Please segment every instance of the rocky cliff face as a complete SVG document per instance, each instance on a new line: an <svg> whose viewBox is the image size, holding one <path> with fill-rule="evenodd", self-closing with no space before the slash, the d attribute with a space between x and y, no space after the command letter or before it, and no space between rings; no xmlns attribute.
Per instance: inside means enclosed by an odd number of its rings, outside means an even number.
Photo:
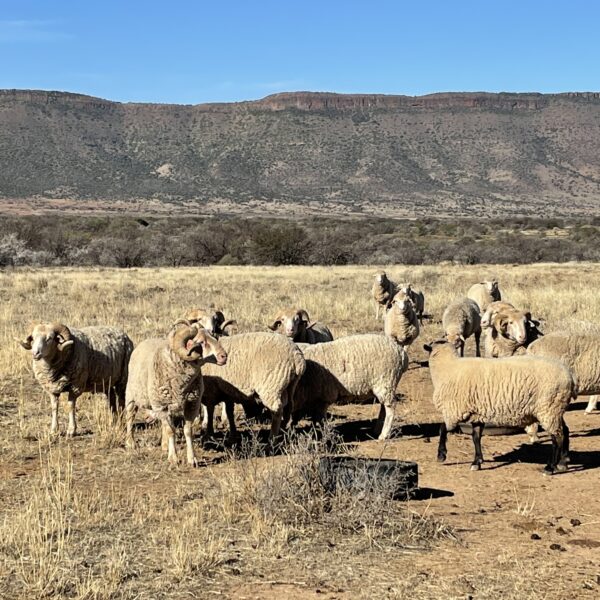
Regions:
<svg viewBox="0 0 600 600"><path fill-rule="evenodd" d="M275 94L254 102L189 105L119 103L77 94L3 89L0 93L0 198L55 198L111 200L153 199L171 202L223 202L232 205L260 201L263 210L281 203L320 207L321 212L351 206L354 211L379 214L391 207L405 214L493 214L573 211L597 212L600 207L600 93L533 94L447 93L417 97L362 94L351 95L305 92Z"/></svg>

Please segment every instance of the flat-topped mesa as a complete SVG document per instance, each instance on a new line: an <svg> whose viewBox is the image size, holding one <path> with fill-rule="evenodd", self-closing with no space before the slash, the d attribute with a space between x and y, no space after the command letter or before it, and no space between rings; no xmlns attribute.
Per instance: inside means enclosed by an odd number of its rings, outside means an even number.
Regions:
<svg viewBox="0 0 600 600"><path fill-rule="evenodd" d="M451 92L416 96L372 94L341 94L322 92L285 92L271 95L253 103L257 106L274 110L283 110L291 108L302 110L346 110L423 108L427 109L448 108L518 109L533 110L546 107L549 103L563 99L582 101L600 102L600 93L592 92L582 92L558 94L523 93Z"/></svg>

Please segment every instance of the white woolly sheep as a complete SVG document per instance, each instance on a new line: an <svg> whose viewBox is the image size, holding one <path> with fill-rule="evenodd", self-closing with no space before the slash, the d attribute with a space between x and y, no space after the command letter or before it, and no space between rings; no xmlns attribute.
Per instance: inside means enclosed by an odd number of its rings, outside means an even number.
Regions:
<svg viewBox="0 0 600 600"><path fill-rule="evenodd" d="M393 298L386 311L384 322L384 334L390 336L399 344L405 347L411 345L419 335L419 323L412 300L400 290Z"/></svg>
<svg viewBox="0 0 600 600"><path fill-rule="evenodd" d="M193 324L198 323L208 331L212 335L217 338L229 335L236 333L237 321L230 319L226 320L222 311L199 308L189 311L185 317L186 320Z"/></svg>
<svg viewBox="0 0 600 600"><path fill-rule="evenodd" d="M434 390L433 403L442 414L438 452L438 461L443 462L447 457L446 442L448 430L453 430L459 423L471 422L473 426L473 439L475 454L471 469L479 470L483 460L481 449L481 435L485 424L525 427L533 423L540 423L552 437L553 450L551 460L544 470L546 474L567 470L569 442L569 432L563 417L569 402L576 397L576 386L570 371L558 360L532 356L524 356L499 359L471 358L459 358L454 348L444 340L423 346L429 353L429 365Z"/></svg>
<svg viewBox="0 0 600 600"><path fill-rule="evenodd" d="M333 341L333 336L330 330L324 324L317 322L311 322L307 311L303 309L291 308L280 310L275 318L269 328L273 331L282 333L295 342L313 344Z"/></svg>
<svg viewBox="0 0 600 600"><path fill-rule="evenodd" d="M217 365L224 365L227 361L227 355L219 341L198 325L183 321L176 323L165 338L148 339L140 343L132 353L129 368L129 379L126 392L127 447L132 448L136 446L133 436L133 423L136 412L142 408L151 419L160 419L162 426L162 450L168 452L168 462L178 463L175 441L175 431L173 416L178 413L183 413L188 464L193 466L197 464L192 442L192 424L198 415L203 389L201 367L207 365L209 360L216 360Z"/></svg>
<svg viewBox="0 0 600 600"><path fill-rule="evenodd" d="M296 386L305 368L305 361L301 351L291 340L279 334L264 332L253 332L230 336L220 340L229 357L228 364L220 369L208 364L203 370L205 391L201 402L207 407L203 425L208 436L213 435L213 417L214 407L221 402L225 402L231 435L235 435L236 431L233 411L235 402L246 406L258 401L271 412L271 440L278 436L284 412L290 411Z"/></svg>
<svg viewBox="0 0 600 600"><path fill-rule="evenodd" d="M60 323L40 323L34 325L25 340L17 340L24 349L32 351L33 363L33 371L36 379L50 397L52 409L51 433L58 433L58 409L60 393L68 392L69 422L67 432L68 437L75 435L77 427L75 411L76 399L85 392L106 394L112 411L115 415L118 407L122 410L125 400L125 391L128 375L128 362L133 349L133 342L122 329L110 327L94 326L79 329L70 328Z"/></svg>
<svg viewBox="0 0 600 600"><path fill-rule="evenodd" d="M442 324L447 341L460 351L460 355L464 357L464 347L466 339L472 335L475 337L476 349L476 356L480 356L481 320L477 303L471 299L467 298L462 298L454 301L445 309L442 318Z"/></svg>
<svg viewBox="0 0 600 600"><path fill-rule="evenodd" d="M347 336L326 344L301 346L306 362L306 370L299 383L294 400L293 416L296 423L303 414L309 414L314 417L323 418L329 405L333 404L369 402L375 397L381 405L375 433L382 439L386 439L390 434L393 422L397 387L402 375L408 367L408 358L405 350L389 337L375 334L362 334Z"/></svg>
<svg viewBox="0 0 600 600"><path fill-rule="evenodd" d="M532 343L527 350L527 354L558 359L565 364L572 372L577 383L579 395L590 397L585 412L588 414L595 410L600 392L600 334L572 334L561 332L554 332L546 335Z"/></svg>
<svg viewBox="0 0 600 600"><path fill-rule="evenodd" d="M389 279L384 271L380 271L375 276L375 281L373 284L371 291L371 295L374 301L376 309L375 319L379 319L380 307L386 308L394 296L397 290L397 285Z"/></svg>
<svg viewBox="0 0 600 600"><path fill-rule="evenodd" d="M501 300L501 293L498 286L498 282L495 280L489 280L475 284L468 290L467 297L475 301L480 309L480 313L482 314L492 302Z"/></svg>
<svg viewBox="0 0 600 600"><path fill-rule="evenodd" d="M422 324L423 318L425 298L423 292L418 290L414 290L411 283L400 284L399 289L402 292L412 300L414 307L420 323Z"/></svg>

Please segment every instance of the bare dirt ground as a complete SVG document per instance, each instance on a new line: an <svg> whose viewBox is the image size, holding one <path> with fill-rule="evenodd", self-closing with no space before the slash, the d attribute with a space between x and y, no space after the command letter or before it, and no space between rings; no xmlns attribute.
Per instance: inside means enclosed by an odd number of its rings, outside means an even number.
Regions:
<svg viewBox="0 0 600 600"><path fill-rule="evenodd" d="M549 478L540 474L550 452L547 436L532 446L525 434L483 437L485 462L480 472L471 472L472 444L468 435L450 435L446 464L435 462L439 417L431 403L431 384L421 343L439 336L441 311L447 302L487 275L497 276L506 298L543 318L545 330L593 331L600 322L600 306L595 291L600 265L586 265L466 268L460 267L387 268L393 280L409 279L426 291L428 319L421 336L410 350L411 365L401 382L394 436L385 443L370 438L377 407L372 405L335 407L332 411L334 430L356 454L417 461L421 490L415 499L356 507L350 503L325 510L311 505L319 499L293 490L293 452L272 458L236 458L220 444L200 451L205 466L169 468L160 450L156 428L139 426L140 449L126 452L121 431L113 426L101 397L84 396L78 404L80 434L72 440L48 437L49 404L32 377L28 357L11 339L22 335L31 319L57 319L76 325L107 323L124 326L136 342L165 330L186 308L214 303L239 321L241 330L263 329L277 306L293 301L307 308L312 316L330 324L335 335L380 330L367 296L374 268L245 268L105 270L40 269L0 272L0 597L131 598L477 598L597 598L600 592L600 413L584 416L585 397L571 406L566 418L572 434L570 471ZM241 424L243 440L256 440L255 430Z"/></svg>

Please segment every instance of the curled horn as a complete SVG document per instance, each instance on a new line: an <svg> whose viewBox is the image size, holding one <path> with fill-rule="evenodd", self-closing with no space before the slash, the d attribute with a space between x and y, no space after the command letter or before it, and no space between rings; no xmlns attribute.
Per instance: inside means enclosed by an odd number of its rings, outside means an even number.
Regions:
<svg viewBox="0 0 600 600"><path fill-rule="evenodd" d="M227 327L232 326L237 326L237 320L233 319L229 319L229 320L224 321L221 326L221 331L224 331Z"/></svg>
<svg viewBox="0 0 600 600"><path fill-rule="evenodd" d="M310 318L306 310L302 309L300 309L297 311L302 320L308 323L310 322Z"/></svg>
<svg viewBox="0 0 600 600"><path fill-rule="evenodd" d="M508 325L508 321L506 317L500 313L495 313L491 319L493 329L497 331L502 334L506 334L507 327Z"/></svg>
<svg viewBox="0 0 600 600"><path fill-rule="evenodd" d="M268 326L272 331L276 331L278 329L282 322L282 316L278 315L274 320L272 324Z"/></svg>
<svg viewBox="0 0 600 600"><path fill-rule="evenodd" d="M61 351L70 346L74 344L74 340L71 339L71 333L68 327L62 324L58 323L53 323L51 329L57 336L64 341L58 343L57 347Z"/></svg>
<svg viewBox="0 0 600 600"><path fill-rule="evenodd" d="M192 325L195 325L195 321L194 323L192 319L178 319L177 321L172 324L171 329L175 329L176 328L180 325L184 325L188 327L192 327Z"/></svg>
<svg viewBox="0 0 600 600"><path fill-rule="evenodd" d="M25 339L21 339L14 336L14 340L18 342L23 348L27 350L31 350L32 348L32 344L33 338L32 334L34 325L30 326L30 331L28 335Z"/></svg>
<svg viewBox="0 0 600 600"><path fill-rule="evenodd" d="M199 329L196 325L190 325L188 321L187 327L181 327L170 333L170 346L172 351L181 359L187 362L191 362L197 360L202 357L202 349L200 343L196 343L188 350L187 343L198 335L204 336L204 331ZM185 324L185 320L180 320L175 324Z"/></svg>

